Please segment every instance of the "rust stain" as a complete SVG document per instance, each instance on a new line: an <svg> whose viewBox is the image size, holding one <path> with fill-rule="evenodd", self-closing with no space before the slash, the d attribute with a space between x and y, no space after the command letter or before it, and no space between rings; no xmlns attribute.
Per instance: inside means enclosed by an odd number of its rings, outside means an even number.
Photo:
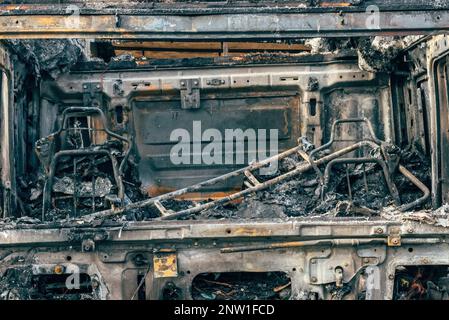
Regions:
<svg viewBox="0 0 449 320"><path fill-rule="evenodd" d="M229 191L221 192L223 191L217 192L195 192L187 193L183 195L176 197L176 199L181 200L193 201L214 200L220 199L226 197L235 193L241 191L241 189L235 189ZM152 185L145 190L149 197L153 197L176 191L177 189ZM232 203L239 203L243 200L238 199L231 202Z"/></svg>
<svg viewBox="0 0 449 320"><path fill-rule="evenodd" d="M12 4L8 5L1 5L0 11L7 11L28 10L34 7L31 6L29 5L22 5L24 4L17 5Z"/></svg>
<svg viewBox="0 0 449 320"><path fill-rule="evenodd" d="M178 277L177 264L177 257L175 253L160 253L153 256L154 276L156 278Z"/></svg>
<svg viewBox="0 0 449 320"><path fill-rule="evenodd" d="M304 244L303 242L293 241L294 242L290 242L276 243L271 245L270 248L284 248L299 247L304 246Z"/></svg>
<svg viewBox="0 0 449 320"><path fill-rule="evenodd" d="M325 8L332 7L349 7L353 5L350 3L345 2L335 3L329 2L325 2L320 4L320 7L327 7Z"/></svg>
<svg viewBox="0 0 449 320"><path fill-rule="evenodd" d="M238 229L228 230L227 234L228 233L240 236L249 236L253 237L260 236L268 236L272 234L272 230L268 229L258 228L236 228Z"/></svg>

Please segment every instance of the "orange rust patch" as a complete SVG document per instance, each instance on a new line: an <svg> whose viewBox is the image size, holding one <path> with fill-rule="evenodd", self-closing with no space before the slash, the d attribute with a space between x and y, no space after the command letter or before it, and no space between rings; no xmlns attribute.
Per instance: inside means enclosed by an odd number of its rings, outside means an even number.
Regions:
<svg viewBox="0 0 449 320"><path fill-rule="evenodd" d="M231 230L230 234L242 236L254 236L252 237L261 236L268 236L272 234L272 232L270 229L254 228L236 228L238 229Z"/></svg>
<svg viewBox="0 0 449 320"><path fill-rule="evenodd" d="M154 277L156 278L178 277L177 264L177 258L176 254L156 254L153 259L154 271Z"/></svg>
<svg viewBox="0 0 449 320"><path fill-rule="evenodd" d="M350 7L351 5L351 3L342 2L340 3L325 2L320 4L321 7Z"/></svg>
<svg viewBox="0 0 449 320"><path fill-rule="evenodd" d="M237 192L242 191L239 189L235 189L237 190L233 190L225 192L195 192L187 193L183 195L176 197L176 199L181 200L193 201L216 200L228 196ZM175 189L171 188L161 187L155 186L151 186L146 189L146 193L151 197L153 197L176 191ZM239 199L235 199L231 203L239 203L243 200Z"/></svg>

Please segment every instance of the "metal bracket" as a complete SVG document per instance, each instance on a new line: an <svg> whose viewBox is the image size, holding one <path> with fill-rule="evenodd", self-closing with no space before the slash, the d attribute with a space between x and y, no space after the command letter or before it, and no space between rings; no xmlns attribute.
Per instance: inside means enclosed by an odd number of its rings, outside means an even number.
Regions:
<svg viewBox="0 0 449 320"><path fill-rule="evenodd" d="M388 236L388 246L392 247L396 247L401 246L401 236L400 232L401 232L399 228L392 228Z"/></svg>
<svg viewBox="0 0 449 320"><path fill-rule="evenodd" d="M91 252L95 251L95 241L91 239L85 239L81 241L83 242L82 243L81 248L82 248L82 252Z"/></svg>
<svg viewBox="0 0 449 320"><path fill-rule="evenodd" d="M102 87L100 83L84 83L82 87L83 87L83 106L86 107L101 107L102 95Z"/></svg>
<svg viewBox="0 0 449 320"><path fill-rule="evenodd" d="M86 232L82 230L71 230L68 234L69 241L74 242L81 242L81 246L82 252L91 252L95 251L95 246L96 242L106 240L110 237L109 233L105 230L101 230L89 232Z"/></svg>
<svg viewBox="0 0 449 320"><path fill-rule="evenodd" d="M181 109L200 109L200 83L199 79L184 79L180 81Z"/></svg>

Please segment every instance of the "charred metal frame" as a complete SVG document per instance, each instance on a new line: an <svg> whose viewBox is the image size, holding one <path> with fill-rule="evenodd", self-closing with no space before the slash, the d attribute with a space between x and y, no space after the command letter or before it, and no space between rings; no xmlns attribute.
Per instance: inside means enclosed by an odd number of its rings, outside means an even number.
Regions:
<svg viewBox="0 0 449 320"><path fill-rule="evenodd" d="M373 158L348 158L344 159L336 159L328 163L325 170L324 177L324 183L322 187L321 196L322 200L324 200L330 179L331 171L334 166L338 164L359 164L374 163L379 165L382 169L386 183L390 193L394 200L396 205L400 205L400 199L397 188L392 181L390 175L387 165L384 160ZM348 180L348 192L352 202L352 195L351 186Z"/></svg>
<svg viewBox="0 0 449 320"><path fill-rule="evenodd" d="M440 109L444 107L439 98L441 86L439 86L438 73L438 63L443 59L449 55L449 37L446 35L441 35L435 37L429 41L428 56L429 54L427 69L429 73L430 102L433 107L430 113L430 127L432 150L432 194L433 204L435 208L443 204L442 184L444 177L440 177L442 162L443 158L447 159L447 156L443 157L444 151L441 140L442 139Z"/></svg>
<svg viewBox="0 0 449 320"><path fill-rule="evenodd" d="M333 123L330 141L321 147L311 151L309 157L305 156L307 162L297 165L295 169L262 183L257 180L252 173L255 170L267 166L276 161L281 160L295 153L299 153L303 147L301 144L297 147L278 155L236 171L215 178L204 182L169 193L138 202L119 208L114 208L84 216L85 219L103 218L119 214L131 209L142 208L147 206L154 205L160 211L161 219L166 220L180 218L206 210L241 198L252 193L263 190L296 176L309 170L314 169L319 172L318 165L327 164L322 184L322 199L325 194L325 190L330 178L330 171L333 165L341 163L377 163L382 167L389 191L394 199L397 206L399 206L401 202L398 191L391 179L392 168L388 168L386 162L380 159L372 158L357 158L337 159L349 153L357 150L365 146L370 146L376 148L382 148L386 143L378 139L375 134L371 122L365 118L359 119L351 119L337 120ZM174 212L163 207L160 201L167 200L172 200L189 192L200 190L202 187L212 185L217 183L242 174L245 175L248 180L247 188L234 194L187 209L178 212ZM334 143L335 139L334 135L336 126L343 123L365 123L369 129L370 134L373 141L367 140L363 140L351 146L339 150L331 154L316 160L312 158L319 152L327 149ZM410 172L402 166L399 166L399 172L403 174L424 193L423 197L409 204L405 204L399 207L399 211L406 211L422 204L429 199L430 193L429 189Z"/></svg>
<svg viewBox="0 0 449 320"><path fill-rule="evenodd" d="M146 299L160 299L163 287L170 282L180 288L182 293L179 298L191 298L190 286L196 275L206 272L237 272L284 271L291 277L293 293L302 291L315 292L324 297L322 285L335 282L334 268L340 265L343 269L343 283L353 285L363 271L367 272L369 281L374 281L375 285L367 287L366 299L393 299L394 274L397 267L411 265L445 265L449 259L449 249L445 238L449 235L447 228L431 226L422 223L375 220L327 221L293 219L289 221L218 222L202 221L182 221L120 224L99 228L72 227L68 226L52 227L44 226L0 232L1 255L5 257L0 270L22 265L19 258L33 257L40 262L35 266L44 265L48 267L82 265L89 266L90 275L97 278L101 284L103 298L114 299L130 299L137 286L135 279L138 275L145 275ZM162 278L155 277L153 259L158 253L173 252L177 258L178 277ZM82 251L82 235L88 235L95 240L95 251ZM136 259L138 255L143 256L147 263L143 265ZM56 253L46 249L56 246L60 249ZM211 260L221 262L211 264Z"/></svg>
<svg viewBox="0 0 449 320"><path fill-rule="evenodd" d="M59 38L139 38L172 40L177 39L221 39L225 40L298 38L305 37L345 37L349 36L430 34L449 30L449 4L418 0L386 1L371 1L358 2L324 1L315 6L309 6L306 1L300 2L273 3L266 1L257 4L232 2L231 7L225 3L212 6L205 3L190 3L186 6L181 4L140 4L124 5L116 4L110 8L98 8L88 1L68 1L62 5L29 4L0 6L0 39ZM372 25L372 18L379 22Z"/></svg>
<svg viewBox="0 0 449 320"><path fill-rule="evenodd" d="M81 266L100 282L100 298L129 299L137 286L136 275L145 276L146 298L159 299L164 286L170 282L182 289L181 298L191 298L190 287L195 275L204 272L286 271L292 279L293 293L303 291L318 292L324 298L323 285L337 281L333 270L339 266L343 268L343 283L352 283L362 271L368 270L368 282L378 284L367 289L366 299L393 299L394 272L398 266L413 265L448 265L449 251L447 240L449 233L447 228L406 221L400 216L397 221L355 219L332 221L293 219L286 221L153 221L149 223L107 224L99 227L83 226L83 222L71 224L23 226L0 232L0 271L34 261L33 265L48 273L56 265ZM66 28L67 17L65 5L58 8L41 5L0 5L0 39L85 37L90 38L212 39L285 38L316 36L324 37L339 36L426 33L449 30L449 14L446 6L438 7L429 1L364 1L362 6L351 5L340 7L334 2L330 7L308 8L225 8L154 8L128 9L118 12L117 8L96 10L82 7L79 28ZM438 109L433 107L431 120L433 176L432 196L436 208L441 204L441 183L438 170L441 160ZM160 252L172 252L177 255L179 276L175 278L155 278L153 257ZM436 90L435 63L449 52L446 36L430 40L430 61L428 66L431 88ZM365 24L367 16L366 5L378 5L382 13L381 29L367 29ZM3 109L2 118L2 169L13 164L10 141L6 139ZM0 46L0 67L11 70L10 66L5 62ZM106 91L112 91L114 77L105 80ZM135 260L138 253L148 260L143 266ZM178 88L173 79L165 80L172 90ZM346 74L350 77L361 74L349 69ZM435 94L431 94L432 106L438 106ZM14 179L2 176L2 185L6 182ZM8 133L12 131L12 123L8 123ZM2 97L8 96L8 104L12 98L3 92ZM163 83L158 80L155 90ZM251 14L251 18L241 18L245 15ZM215 24L207 25L212 19ZM305 23L298 26L299 20Z"/></svg>
<svg viewBox="0 0 449 320"><path fill-rule="evenodd" d="M109 136L126 143L126 149L122 160L117 164L116 158L107 150L88 150L85 148L74 150L63 150L50 155L52 160L51 161L50 168L43 192L43 198L42 221L45 221L46 214L50 207L53 182L56 172L57 165L60 158L69 157L74 158L75 162L77 157L95 155L105 155L110 159L116 184L118 188L118 197L122 202L124 198L124 188L122 180L122 176L131 150L131 141L124 137L115 133L108 128L106 117L101 109L94 107L68 107L62 113L62 123L58 131L45 138L45 140L54 142L55 139L59 138L62 132L72 130L68 125L69 119L73 117L81 117L96 114L100 116L102 128L101 129L95 128L76 128L76 130L85 131L95 131L104 130L107 134ZM76 180L75 182L74 203L76 203ZM76 167L74 164L74 172L76 172ZM76 212L76 205L74 205L74 209ZM95 193L93 190L93 197Z"/></svg>

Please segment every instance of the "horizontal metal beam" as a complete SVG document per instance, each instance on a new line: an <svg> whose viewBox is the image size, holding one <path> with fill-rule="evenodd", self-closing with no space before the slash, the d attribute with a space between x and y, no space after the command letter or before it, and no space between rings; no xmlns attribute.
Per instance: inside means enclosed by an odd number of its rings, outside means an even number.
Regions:
<svg viewBox="0 0 449 320"><path fill-rule="evenodd" d="M130 222L126 225L93 228L88 225L84 226L76 223L57 226L43 225L29 225L22 228L4 230L0 230L0 248L12 246L17 246L37 244L47 244L68 243L74 241L74 234L78 235L99 233L108 235L105 241L118 243L129 242L175 242L191 240L224 240L228 241L247 240L254 241L281 238L285 240L291 238L298 240L342 239L349 238L372 239L384 238L388 236L391 230L400 230L401 238L423 238L448 237L449 229L421 223L389 221L383 220L369 221L357 219L322 221L318 220L312 221L305 219L292 219L288 221L259 220L255 221L170 221Z"/></svg>
<svg viewBox="0 0 449 320"><path fill-rule="evenodd" d="M364 12L368 8L376 7L381 11L408 11L447 10L449 6L449 1L445 0L432 1L426 0L257 0L227 0L205 1L168 0L152 1L130 0L28 0L9 0L7 4L0 5L0 15L33 14L66 14L70 11L76 11L82 14L116 14L114 13L141 15L193 15L216 14L243 14L266 13L306 13L319 12L323 13L354 12Z"/></svg>
<svg viewBox="0 0 449 320"><path fill-rule="evenodd" d="M234 13L222 13L230 10L210 10L187 14L178 10L164 11L165 15L150 9L117 10L113 13L109 10L81 9L77 12L38 7L34 8L33 5L10 7L0 6L0 39L97 38L132 39L173 40L179 39L188 40L209 40L214 39L227 40L270 39L310 37L336 37L378 35L389 35L432 34L449 31L449 13L448 4L438 7L423 7L419 10L412 6L401 12L395 5L390 9L378 10L371 6L359 7L355 10L346 9L336 11L334 7L326 11L306 10L271 10L266 8L262 11L249 9L231 10Z"/></svg>

